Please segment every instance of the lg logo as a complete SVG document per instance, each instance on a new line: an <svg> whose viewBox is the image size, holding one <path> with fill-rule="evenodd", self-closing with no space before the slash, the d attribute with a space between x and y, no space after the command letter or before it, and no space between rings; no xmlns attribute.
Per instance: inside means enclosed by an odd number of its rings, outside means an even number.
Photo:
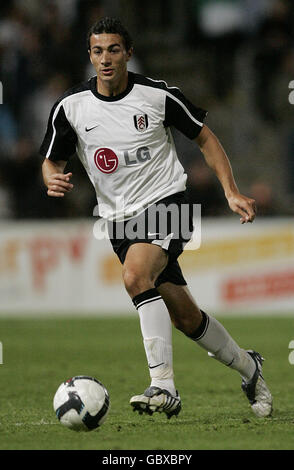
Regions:
<svg viewBox="0 0 294 470"><path fill-rule="evenodd" d="M293 79L292 81L290 81L288 88L293 90L293 91L290 92L288 97L290 105L294 105L294 81Z"/></svg>
<svg viewBox="0 0 294 470"><path fill-rule="evenodd" d="M291 340L289 344L289 349L293 349L290 353L289 356L289 363L292 365L294 365L294 344L294 340Z"/></svg>
<svg viewBox="0 0 294 470"><path fill-rule="evenodd" d="M109 148L104 147L96 150L94 157L94 161L97 168L103 173L110 174L116 171L118 167L119 162L119 158L113 150ZM123 153L124 162L127 167L143 163L151 159L151 154L149 148L145 146L138 148L135 152L130 152L126 150Z"/></svg>

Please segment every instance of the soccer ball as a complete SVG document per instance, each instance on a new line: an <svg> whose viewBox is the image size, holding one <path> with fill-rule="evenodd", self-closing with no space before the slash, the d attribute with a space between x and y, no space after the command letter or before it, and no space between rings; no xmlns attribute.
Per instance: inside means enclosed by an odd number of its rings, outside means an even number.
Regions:
<svg viewBox="0 0 294 470"><path fill-rule="evenodd" d="M100 381L92 377L80 375L71 378L61 384L57 390L53 402L53 406L57 417L63 425L73 430L80 431L91 431L102 425L106 419L109 409L110 403L108 391Z"/></svg>

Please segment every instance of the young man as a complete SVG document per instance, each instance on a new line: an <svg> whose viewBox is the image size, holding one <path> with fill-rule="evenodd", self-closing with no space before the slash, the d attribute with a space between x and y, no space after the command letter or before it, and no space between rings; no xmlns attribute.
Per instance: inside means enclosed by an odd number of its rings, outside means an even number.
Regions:
<svg viewBox="0 0 294 470"><path fill-rule="evenodd" d="M45 137L40 150L45 159L42 167L44 180L50 197L62 197L73 188L71 181L72 173L63 173L68 160L76 151L96 191L100 216L111 222L111 243L123 266L123 279L125 287L138 311L151 382L144 393L131 397L130 404L141 413L165 412L168 418L179 413L181 409L181 400L174 383L172 357L172 324L208 352L214 358L239 372L242 378L242 387L256 416L270 416L272 409L272 398L262 375L262 357L258 352L241 349L218 321L198 308L188 289L177 260L188 237L176 234L168 221L163 231L154 218L153 208L175 206L180 212L186 203L185 192L186 175L178 159L169 126L174 126L198 144L208 165L214 170L222 186L230 208L241 216L241 223L253 222L256 212L255 201L239 193L228 158L216 137L203 122L206 112L190 103L177 88L168 87L163 81L154 80L127 71L127 64L132 54L132 42L128 33L117 19L104 18L92 27L88 35L88 49L90 60L96 70L97 76L65 93L52 108ZM126 235L130 226L139 228L141 232L136 238ZM123 227L123 236L118 235Z"/></svg>

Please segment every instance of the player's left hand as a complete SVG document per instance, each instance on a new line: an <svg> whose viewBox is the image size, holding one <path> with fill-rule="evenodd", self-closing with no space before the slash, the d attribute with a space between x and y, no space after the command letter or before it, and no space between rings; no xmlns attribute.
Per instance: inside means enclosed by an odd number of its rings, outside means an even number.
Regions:
<svg viewBox="0 0 294 470"><path fill-rule="evenodd" d="M227 198L229 206L233 212L237 213L241 216L240 220L241 224L248 223L248 222L252 223L255 218L257 212L255 200L247 197L239 193L237 193Z"/></svg>

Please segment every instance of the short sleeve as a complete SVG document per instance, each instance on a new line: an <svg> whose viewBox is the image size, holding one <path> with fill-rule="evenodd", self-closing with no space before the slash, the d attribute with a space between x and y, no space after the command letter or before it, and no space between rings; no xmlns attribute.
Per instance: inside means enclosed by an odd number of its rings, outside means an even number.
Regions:
<svg viewBox="0 0 294 470"><path fill-rule="evenodd" d="M51 111L48 122L47 130L40 149L40 154L49 159L54 161L63 160L67 161L76 151L77 136L67 118L61 102L54 105Z"/></svg>
<svg viewBox="0 0 294 470"><path fill-rule="evenodd" d="M199 107L197 107L188 100L178 88L169 88L166 93L165 112L165 119L164 124L166 127L173 126L190 139L195 139L200 132L203 126L204 120L207 114L207 111Z"/></svg>

